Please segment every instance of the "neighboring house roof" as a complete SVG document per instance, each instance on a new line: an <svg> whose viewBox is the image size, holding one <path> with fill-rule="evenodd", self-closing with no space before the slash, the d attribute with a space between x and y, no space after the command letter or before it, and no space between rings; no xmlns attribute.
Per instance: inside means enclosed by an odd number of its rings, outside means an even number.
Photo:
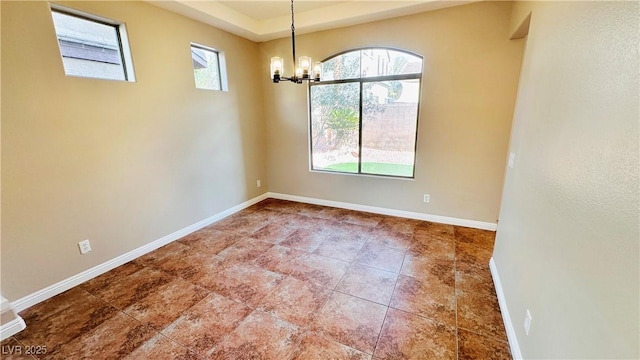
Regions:
<svg viewBox="0 0 640 360"><path fill-rule="evenodd" d="M89 42L82 39L67 37L60 37L59 35L58 39L62 56L65 57L116 64L121 64L121 58L118 50L116 47L106 43Z"/></svg>
<svg viewBox="0 0 640 360"><path fill-rule="evenodd" d="M206 59L206 55L204 51L199 49L195 48L192 47L191 51L193 64L194 69L200 69L205 68L209 65Z"/></svg>
<svg viewBox="0 0 640 360"><path fill-rule="evenodd" d="M412 62L408 62L405 66L402 72L402 74L407 74L420 73L422 70L422 62L416 61Z"/></svg>

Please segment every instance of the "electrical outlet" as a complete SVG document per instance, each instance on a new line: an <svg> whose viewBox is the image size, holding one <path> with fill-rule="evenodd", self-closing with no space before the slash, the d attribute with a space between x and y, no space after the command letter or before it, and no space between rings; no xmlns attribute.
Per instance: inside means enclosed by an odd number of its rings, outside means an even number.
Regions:
<svg viewBox="0 0 640 360"><path fill-rule="evenodd" d="M81 241L78 244L80 251L80 253L84 255L91 251L92 251L90 243L89 239Z"/></svg>
<svg viewBox="0 0 640 360"><path fill-rule="evenodd" d="M262 187L261 186L261 180L257 180L257 184L256 182L258 188Z"/></svg>
<svg viewBox="0 0 640 360"><path fill-rule="evenodd" d="M423 197L423 202L425 203L429 203L430 201L430 195L428 194L424 194Z"/></svg>
<svg viewBox="0 0 640 360"><path fill-rule="evenodd" d="M529 333L532 320L532 317L530 312L528 308L526 311L524 322L525 335L526 333L527 337Z"/></svg>

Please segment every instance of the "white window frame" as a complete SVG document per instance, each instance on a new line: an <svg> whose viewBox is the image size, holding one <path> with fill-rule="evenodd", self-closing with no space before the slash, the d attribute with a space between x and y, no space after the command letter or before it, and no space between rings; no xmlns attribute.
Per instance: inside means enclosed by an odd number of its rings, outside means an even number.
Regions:
<svg viewBox="0 0 640 360"><path fill-rule="evenodd" d="M224 51L219 50L199 43L190 42L189 53L191 57L191 49L195 47L202 50L213 52L217 55L218 71L218 75L220 86L219 90L214 89L198 88L195 82L195 68L194 71L194 85L196 89L203 90L216 91L220 91L229 92L228 84L226 64L225 55Z"/></svg>
<svg viewBox="0 0 640 360"><path fill-rule="evenodd" d="M354 176L375 177L391 179L411 180L415 180L417 159L418 133L420 116L422 80L424 68L418 73L389 75L366 77L361 74L357 77L351 78L313 82L309 82L308 87L308 130L309 152L309 171L321 173ZM361 157L362 151L362 104L363 84L381 81L393 81L395 80L418 80L420 85L418 97L414 146L414 152L413 171L411 176L406 176L379 174L362 172L362 161ZM358 172L347 172L314 168L313 159L313 132L312 105L311 90L313 86L318 86L336 84L344 84L346 83L355 83L359 84L359 131L358 150L359 155L358 162ZM325 62L334 58L357 51L383 49L404 53L413 56L421 58L424 65L424 58L420 55L406 50L381 46L383 47L373 47L357 48L351 49L337 53L323 60Z"/></svg>
<svg viewBox="0 0 640 360"><path fill-rule="evenodd" d="M129 41L127 34L126 27L124 23L113 20L100 16L92 14L86 12L56 4L50 4L51 13L56 12L71 16L74 16L84 20L90 21L114 27L116 31L125 79L124 80L118 79L102 78L76 75L67 75L65 69L65 75L68 76L107 80L134 82L136 81ZM56 33L56 40L57 38L57 30L54 23L54 30Z"/></svg>

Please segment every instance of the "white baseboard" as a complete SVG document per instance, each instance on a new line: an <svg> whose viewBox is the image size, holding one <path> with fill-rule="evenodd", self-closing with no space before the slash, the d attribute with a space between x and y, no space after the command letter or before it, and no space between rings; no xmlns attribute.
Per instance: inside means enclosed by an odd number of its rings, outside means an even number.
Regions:
<svg viewBox="0 0 640 360"><path fill-rule="evenodd" d="M426 214L350 203L304 197L285 194L268 192L179 230L96 266L19 299L10 303L17 313L61 293L152 251L237 212L269 197L279 199L347 209L408 218L454 225L495 231L498 224L485 222Z"/></svg>
<svg viewBox="0 0 640 360"><path fill-rule="evenodd" d="M11 308L11 304L10 303L7 299L0 295L0 313L3 313Z"/></svg>
<svg viewBox="0 0 640 360"><path fill-rule="evenodd" d="M490 260L489 264L501 312L507 335L508 341L510 346L512 358L518 360L523 359L517 338L517 336L508 309L497 268L493 256Z"/></svg>
<svg viewBox="0 0 640 360"><path fill-rule="evenodd" d="M119 256L52 285L21 298L11 303L17 313L72 288L80 284L137 258L187 235L224 218L250 206L267 198L268 194L266 193L261 195L186 227Z"/></svg>
<svg viewBox="0 0 640 360"><path fill-rule="evenodd" d="M286 194L269 192L268 197L279 199L307 203L311 204L341 208L351 210L361 211L385 215L421 220L446 224L474 228L485 230L496 231L497 227L496 223L483 222L479 221L427 214L379 207L327 200L299 196Z"/></svg>
<svg viewBox="0 0 640 360"><path fill-rule="evenodd" d="M0 325L0 341L4 340L11 336L12 336L21 331L26 327L24 320L18 315L16 313L7 299L1 296L0 297L0 314L3 322L9 319L13 319L9 321Z"/></svg>
<svg viewBox="0 0 640 360"><path fill-rule="evenodd" d="M4 340L11 336L12 336L26 328L26 324L22 318L16 315L16 318L0 326L0 340Z"/></svg>

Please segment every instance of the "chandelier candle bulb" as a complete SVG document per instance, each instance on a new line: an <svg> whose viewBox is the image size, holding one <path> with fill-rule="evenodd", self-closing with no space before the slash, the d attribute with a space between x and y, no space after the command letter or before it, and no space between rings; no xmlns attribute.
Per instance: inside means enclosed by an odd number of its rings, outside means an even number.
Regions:
<svg viewBox="0 0 640 360"><path fill-rule="evenodd" d="M322 66L320 62L316 62L313 69L314 81L320 81L320 77L322 68Z"/></svg>
<svg viewBox="0 0 640 360"><path fill-rule="evenodd" d="M283 76L283 59L280 57L272 57L271 60L271 77L274 81L275 82L279 81L280 77Z"/></svg>
<svg viewBox="0 0 640 360"><path fill-rule="evenodd" d="M302 68L302 75L303 79L308 79L311 73L312 63L312 61L310 57L305 56L301 56L299 59L299 63L301 68Z"/></svg>

